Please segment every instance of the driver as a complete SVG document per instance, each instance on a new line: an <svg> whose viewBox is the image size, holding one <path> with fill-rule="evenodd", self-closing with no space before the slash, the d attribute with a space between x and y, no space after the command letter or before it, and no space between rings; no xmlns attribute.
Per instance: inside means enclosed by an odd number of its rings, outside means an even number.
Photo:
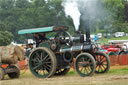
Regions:
<svg viewBox="0 0 128 85"><path fill-rule="evenodd" d="M47 40L45 32L43 35L42 35L38 33L35 33L34 36L36 43L36 47L38 47L41 42L45 40Z"/></svg>

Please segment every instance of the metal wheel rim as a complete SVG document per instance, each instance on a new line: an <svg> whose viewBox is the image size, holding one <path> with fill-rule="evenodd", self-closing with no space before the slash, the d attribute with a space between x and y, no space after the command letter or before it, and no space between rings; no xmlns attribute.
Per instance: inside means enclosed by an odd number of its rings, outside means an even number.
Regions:
<svg viewBox="0 0 128 85"><path fill-rule="evenodd" d="M53 63L51 57L47 52L41 49L36 51L40 51L42 53L39 55L38 53L40 52L37 53L35 50L34 54L33 52L29 60L29 66L32 73L36 76L40 78L43 78L48 77L49 73L50 75L51 70L53 67ZM34 56L37 55L36 57ZM42 56L45 55L44 57ZM45 59L45 64L44 62ZM46 52L46 56L45 54ZM43 51L43 54L42 52ZM47 61L49 62L46 62Z"/></svg>
<svg viewBox="0 0 128 85"><path fill-rule="evenodd" d="M80 56L76 59L75 66L76 67L76 70L80 76L82 76L82 77L88 76L93 73L95 69L95 66L94 66L95 63L93 61L92 59L90 59L88 56L82 55ZM85 63L85 64L87 63L87 65L86 66L83 65L82 67L80 67L82 64L81 63L83 62L83 63ZM81 64L81 65L80 64Z"/></svg>
<svg viewBox="0 0 128 85"><path fill-rule="evenodd" d="M100 53L96 53L95 60L96 58L96 73L102 73L106 72L109 67L109 61L108 61L106 56Z"/></svg>

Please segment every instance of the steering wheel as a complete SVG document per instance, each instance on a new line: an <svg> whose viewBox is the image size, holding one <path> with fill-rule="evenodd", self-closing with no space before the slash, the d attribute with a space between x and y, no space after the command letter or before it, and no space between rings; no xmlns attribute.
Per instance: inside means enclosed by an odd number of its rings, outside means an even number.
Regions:
<svg viewBox="0 0 128 85"><path fill-rule="evenodd" d="M66 44L66 43L70 44L72 40L71 41L71 36L68 32L62 31L60 32L59 32L56 34L54 39L58 40L62 43Z"/></svg>

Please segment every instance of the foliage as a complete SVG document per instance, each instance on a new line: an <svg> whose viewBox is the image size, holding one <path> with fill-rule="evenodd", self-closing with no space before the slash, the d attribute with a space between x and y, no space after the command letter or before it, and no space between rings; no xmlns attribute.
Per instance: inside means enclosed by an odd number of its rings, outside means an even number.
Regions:
<svg viewBox="0 0 128 85"><path fill-rule="evenodd" d="M0 46L4 46L8 45L12 42L13 38L13 34L11 32L5 31L7 30L6 25L5 25L2 23L0 23Z"/></svg>
<svg viewBox="0 0 128 85"><path fill-rule="evenodd" d="M5 24L2 26L5 26L3 30L3 27L1 27L0 28L2 28L1 32L6 30L14 34L14 40L19 41L24 39L24 37L17 34L18 30L25 29L42 27L56 25L65 25L70 27L69 32L72 34L74 34L74 26L71 18L70 17L66 17L65 14L64 9L61 4L63 0L24 0L0 0L0 24ZM99 0L104 10L105 11L101 11L106 15L98 16L97 18L99 19L92 19L90 24L91 32L95 33L97 30L98 29L102 31L109 32L123 31L128 32L128 28L127 23L125 17L128 16L127 11L128 10L125 5L127 3L128 3L126 0L104 0L104 2L103 4L103 0Z"/></svg>
<svg viewBox="0 0 128 85"><path fill-rule="evenodd" d="M7 31L0 31L0 46L4 46L9 45L12 41L13 37L12 33L11 33Z"/></svg>
<svg viewBox="0 0 128 85"><path fill-rule="evenodd" d="M127 3L127 1L125 0L104 0L106 5L106 8L109 12L110 18L112 26L109 28L114 30L111 30L111 32L122 31L122 28L128 28L124 26L126 26L125 21L125 19L124 19L126 15L124 14L126 10L125 9L125 3ZM128 31L128 30L123 31L125 32ZM122 26L124 27L121 27Z"/></svg>

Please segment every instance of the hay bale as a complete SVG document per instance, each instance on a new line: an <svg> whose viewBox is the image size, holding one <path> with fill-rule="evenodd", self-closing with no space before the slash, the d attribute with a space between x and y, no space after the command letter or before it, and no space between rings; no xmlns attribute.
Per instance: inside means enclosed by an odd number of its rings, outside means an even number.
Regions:
<svg viewBox="0 0 128 85"><path fill-rule="evenodd" d="M18 46L10 45L8 46L1 46L0 49L0 61L1 63L10 64L15 64L19 61L23 60L24 58L24 54L20 47Z"/></svg>

